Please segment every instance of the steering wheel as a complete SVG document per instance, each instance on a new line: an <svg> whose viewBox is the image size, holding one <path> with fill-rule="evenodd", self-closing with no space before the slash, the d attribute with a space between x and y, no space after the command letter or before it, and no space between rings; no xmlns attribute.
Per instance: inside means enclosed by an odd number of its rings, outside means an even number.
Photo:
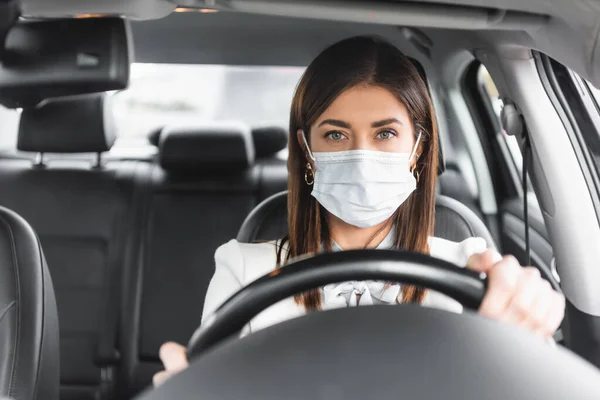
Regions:
<svg viewBox="0 0 600 400"><path fill-rule="evenodd" d="M352 280L374 279L419 285L434 289L457 300L466 308L477 309L483 300L486 288L486 281L479 274L459 268L451 263L419 253L405 252L390 250L353 250L349 251L325 253L291 263L253 282L240 290L227 301L195 331L188 345L188 358L192 359L229 336L239 332L254 317L268 307L279 301L304 291L329 284Z"/></svg>
<svg viewBox="0 0 600 400"><path fill-rule="evenodd" d="M479 274L459 268L453 264L424 255L399 251L359 250L323 254L295 262L274 271L242 289L225 303L195 332L188 346L191 365L160 387L141 396L143 400L209 398L213 400L240 398L251 400L278 400L284 398L326 400L354 400L395 398L461 400L485 398L491 400L524 399L600 398L600 372L589 363L560 347L556 348L518 328L468 312L460 314L411 305L344 308L312 313L268 327L238 340L229 339L265 308L297 293L328 284L351 280L373 279L402 282L430 288L452 297L472 311L478 308L485 293L487 281Z"/></svg>

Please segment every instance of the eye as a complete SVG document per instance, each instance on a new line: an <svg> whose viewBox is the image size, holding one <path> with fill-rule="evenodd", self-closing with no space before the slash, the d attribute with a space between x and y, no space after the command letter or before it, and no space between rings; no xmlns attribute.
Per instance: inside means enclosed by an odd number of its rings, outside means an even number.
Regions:
<svg viewBox="0 0 600 400"><path fill-rule="evenodd" d="M331 131L325 134L325 138L326 138L333 141L339 141L344 139L345 137L346 136L342 133L338 131Z"/></svg>
<svg viewBox="0 0 600 400"><path fill-rule="evenodd" d="M385 130L380 132L376 135L377 140L378 139L386 140L389 139L396 136L398 135L392 130Z"/></svg>

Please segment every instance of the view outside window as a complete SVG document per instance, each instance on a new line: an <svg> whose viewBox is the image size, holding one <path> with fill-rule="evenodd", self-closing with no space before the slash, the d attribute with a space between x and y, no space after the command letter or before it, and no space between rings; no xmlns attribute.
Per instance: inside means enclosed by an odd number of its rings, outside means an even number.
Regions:
<svg viewBox="0 0 600 400"><path fill-rule="evenodd" d="M486 68L482 65L479 71L479 79L484 82L486 92L489 97L498 121L501 121L501 111L504 105L502 100L499 95L498 90ZM508 147L514 162L518 170L522 171L523 158L518 143L517 138L507 134L502 129L502 136Z"/></svg>
<svg viewBox="0 0 600 400"><path fill-rule="evenodd" d="M479 81L484 83L485 91L491 102L496 117L501 126L501 112L504 105L503 101L500 97L498 90L489 73L485 67L482 64L479 70ZM514 164L519 174L522 175L523 159L517 138L515 136L509 135L503 129L497 133L497 139L505 142L510 153L512 161ZM537 205L537 199L530 184L528 186L528 198L530 202ZM518 184L521 184L519 180Z"/></svg>
<svg viewBox="0 0 600 400"><path fill-rule="evenodd" d="M290 106L294 90L304 70L300 67L259 67L203 65L143 64L133 64L129 89L115 94L111 104L117 124L121 145L134 145L156 128L168 125L190 124L211 121L241 121L251 126L255 126L267 123L284 127L288 125Z"/></svg>
<svg viewBox="0 0 600 400"><path fill-rule="evenodd" d="M287 127L291 102L294 91L305 67L237 66L211 65L139 64L132 64L129 88L123 91L112 93L109 104L116 120L118 140L115 147L137 147L147 145L147 136L154 129L169 125L191 124L215 121L240 121L252 126L270 124ZM0 108L0 149L15 149L19 117L19 111Z"/></svg>

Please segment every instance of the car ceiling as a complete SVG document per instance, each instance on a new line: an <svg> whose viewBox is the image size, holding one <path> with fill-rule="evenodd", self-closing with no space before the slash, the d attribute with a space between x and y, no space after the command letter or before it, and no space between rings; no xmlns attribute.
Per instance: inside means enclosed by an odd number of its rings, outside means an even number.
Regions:
<svg viewBox="0 0 600 400"><path fill-rule="evenodd" d="M314 20L225 12L207 14L197 13L175 13L163 19L150 21L133 22L132 27L135 40L135 58L136 62L247 65L264 65L305 66L327 45L341 39L360 34L376 34L392 40L406 53L417 58L423 58L424 54L418 54L410 42L405 39L402 29L395 26L349 23L333 23L322 20Z"/></svg>
<svg viewBox="0 0 600 400"><path fill-rule="evenodd" d="M218 22L224 22L228 17L219 16L211 19L201 13L190 13L185 16L175 15L163 20L134 23L138 59L152 61L183 61L183 52L194 53L187 62L250 64L281 57L277 64L302 64L324 45L341 37L362 33L377 33L389 36L397 26L412 26L422 28L438 47L460 47L472 50L483 47L523 47L537 49L557 59L596 84L600 86L600 51L597 51L600 26L600 2L593 0L431 0L409 1L394 0L382 1L264 0L179 0L178 5L188 7L207 7L246 14L264 15L263 19L238 16L236 27L226 23L228 30L220 29ZM170 14L176 6L166 0L22 0L24 14L39 17L53 17L87 13L118 14L137 20L152 20L162 18ZM268 19L265 15L293 17L295 21Z"/></svg>

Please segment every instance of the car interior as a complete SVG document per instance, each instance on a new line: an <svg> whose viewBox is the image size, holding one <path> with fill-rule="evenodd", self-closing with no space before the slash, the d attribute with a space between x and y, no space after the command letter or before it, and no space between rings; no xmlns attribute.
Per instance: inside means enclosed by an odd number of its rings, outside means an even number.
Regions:
<svg viewBox="0 0 600 400"><path fill-rule="evenodd" d="M559 1L505 0L319 1L316 0L0 0L0 394L15 399L99 400L142 398L359 398L362 389L344 391L326 383L322 392L300 382L318 381L324 369L335 368L314 354L327 354L326 339L320 345L298 338L298 347L306 344L306 355L297 354L278 369L277 351L284 345L282 337L296 338L301 330L328 328L332 333L346 322L320 316L283 325L233 343L210 339L196 366L171 383L153 391L152 376L163 368L158 353L161 343L187 343L200 324L205 294L214 271L214 250L233 238L248 244L283 237L287 231L287 121L294 88L305 68L322 49L339 40L357 35L378 35L392 42L410 58L426 82L436 110L441 144L434 235L455 241L482 236L489 246L539 269L543 278L567 297L566 319L554 338L561 352L558 359L501 327L489 330L496 344L458 334L477 322L465 319L463 326L447 333L449 344L469 339L471 347L449 346L462 377L478 371L477 354L511 354L497 363L527 372L529 385L491 384L489 378L460 381L459 376L445 372L455 380L450 393L447 385L410 386L410 374L395 383L407 385L406 393L422 393L414 398L543 398L540 394L570 392L570 398L596 398L600 383L595 374L600 365L600 52L597 51L600 4L590 0ZM390 310L355 312L375 324L384 317L408 342L431 334L409 306L405 320L391 317ZM374 338L360 328L350 337L363 343ZM239 365L252 365L255 387ZM223 317L222 328L232 331L237 325ZM228 382L218 371L238 371ZM432 369L430 379L443 375L442 367ZM292 384L282 377L287 372L297 376ZM433 351L422 359L437 364ZM298 390L297 397L280 390Z"/></svg>

